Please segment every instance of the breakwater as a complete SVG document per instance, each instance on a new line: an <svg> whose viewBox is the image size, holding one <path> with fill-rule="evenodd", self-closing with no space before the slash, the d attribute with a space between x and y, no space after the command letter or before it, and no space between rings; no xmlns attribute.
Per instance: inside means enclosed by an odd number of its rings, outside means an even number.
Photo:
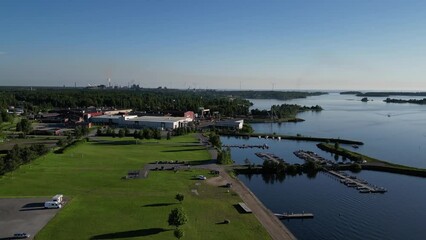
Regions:
<svg viewBox="0 0 426 240"><path fill-rule="evenodd" d="M283 139L290 140L303 141L324 142L336 143L345 144L359 145L363 145L364 143L360 141L344 139L336 138L331 138L313 137L303 136L281 135L276 134L254 133L220 133L220 135L225 136L242 137L246 137L248 138L253 137L269 139L274 139L279 140Z"/></svg>
<svg viewBox="0 0 426 240"><path fill-rule="evenodd" d="M324 151L339 155L347 158L355 162L358 162L363 170L367 170L378 171L401 174L406 175L422 177L426 177L426 169L415 168L407 166L390 163L382 160L377 159L354 152L340 147L336 149L333 145L321 143L316 145L318 148ZM347 166L339 166L339 169L343 169L347 168Z"/></svg>

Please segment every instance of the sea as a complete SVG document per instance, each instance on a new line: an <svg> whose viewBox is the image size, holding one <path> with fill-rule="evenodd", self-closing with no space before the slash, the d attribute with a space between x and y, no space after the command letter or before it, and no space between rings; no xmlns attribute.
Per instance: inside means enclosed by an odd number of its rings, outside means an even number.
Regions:
<svg viewBox="0 0 426 240"><path fill-rule="evenodd" d="M299 239L426 239L426 178L363 170L359 173L346 172L350 174L366 180L371 184L385 188L389 191L383 194L377 193L362 194L357 191L342 184L335 178L320 172L314 176L300 175L276 179L266 175L239 175L238 177L273 213L298 213L307 212L315 214L313 219L301 219L283 220L284 225ZM259 133L291 135L299 134L304 136L338 138L362 141L365 144L358 148L348 145L341 144L341 146L366 155L390 162L426 169L426 105L383 103L384 97L369 97L369 102L362 102L360 97L330 93L330 94L286 101L265 99L249 99L253 104L252 108L269 109L271 105L296 104L309 106L320 105L324 110L320 112L303 112L296 116L306 121L294 123L260 123L252 124L253 129ZM238 164L250 163L261 164L262 160L255 155L256 152L271 152L290 163L304 163L292 153L299 149L313 151L325 158L336 161L333 155L322 151L316 147L316 142L250 138L221 137L223 144L269 145L269 149L248 149L231 148L232 158ZM391 96L398 99L419 99L422 97ZM341 162L348 160L336 159Z"/></svg>

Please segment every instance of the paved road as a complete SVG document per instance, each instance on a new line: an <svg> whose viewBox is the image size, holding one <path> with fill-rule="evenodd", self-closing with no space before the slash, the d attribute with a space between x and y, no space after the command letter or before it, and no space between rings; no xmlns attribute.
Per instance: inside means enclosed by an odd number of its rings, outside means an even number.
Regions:
<svg viewBox="0 0 426 240"><path fill-rule="evenodd" d="M13 236L14 233L23 232L30 234L32 239L39 230L47 224L50 220L59 210L57 209L44 209L44 202L50 200L50 198L13 198L1 199L0 197L0 239L8 239Z"/></svg>

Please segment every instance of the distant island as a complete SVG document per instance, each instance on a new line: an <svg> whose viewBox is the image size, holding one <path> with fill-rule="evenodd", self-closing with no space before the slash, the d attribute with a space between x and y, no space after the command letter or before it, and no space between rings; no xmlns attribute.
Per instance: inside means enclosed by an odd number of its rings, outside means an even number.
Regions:
<svg viewBox="0 0 426 240"><path fill-rule="evenodd" d="M411 99L407 100L401 99L397 99L385 98L387 99L383 100L384 102L389 103L408 103L424 105L426 104L426 98L420 99Z"/></svg>
<svg viewBox="0 0 426 240"><path fill-rule="evenodd" d="M317 96L329 94L326 92L314 92L292 91L254 91L256 90L248 91L243 91L239 90L241 91L224 91L226 94L248 99L267 99L288 100L301 98L305 98L311 96Z"/></svg>
<svg viewBox="0 0 426 240"><path fill-rule="evenodd" d="M345 92L340 92L341 95L355 95L362 94L362 92L358 91L343 91Z"/></svg>
<svg viewBox="0 0 426 240"><path fill-rule="evenodd" d="M251 118L247 119L250 122L300 122L305 120L303 119L297 118L296 115L301 112L311 111L318 112L324 110L320 105L312 106L303 106L295 104L282 104L280 105L272 105L270 110L266 110L252 109L251 112Z"/></svg>
<svg viewBox="0 0 426 240"><path fill-rule="evenodd" d="M341 95L355 95L361 97L381 97L400 96L425 96L426 98L426 92L365 92L365 93L358 91L343 91L345 92L340 92Z"/></svg>

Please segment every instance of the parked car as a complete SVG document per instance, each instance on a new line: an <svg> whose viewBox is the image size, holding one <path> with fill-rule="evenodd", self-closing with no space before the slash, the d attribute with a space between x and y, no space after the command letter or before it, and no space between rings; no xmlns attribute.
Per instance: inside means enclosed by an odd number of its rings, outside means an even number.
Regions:
<svg viewBox="0 0 426 240"><path fill-rule="evenodd" d="M200 180L205 180L208 178L204 177L206 176L200 175L196 177Z"/></svg>
<svg viewBox="0 0 426 240"><path fill-rule="evenodd" d="M16 233L13 235L13 239L18 239L29 238L30 236L31 235L26 233L22 232L20 233Z"/></svg>

